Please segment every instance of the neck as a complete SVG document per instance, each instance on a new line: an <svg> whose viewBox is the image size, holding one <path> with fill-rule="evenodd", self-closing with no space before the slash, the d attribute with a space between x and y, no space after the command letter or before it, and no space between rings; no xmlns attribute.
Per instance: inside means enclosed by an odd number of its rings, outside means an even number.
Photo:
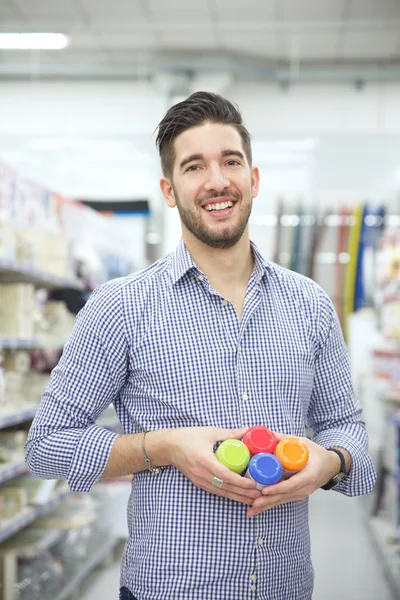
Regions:
<svg viewBox="0 0 400 600"><path fill-rule="evenodd" d="M183 231L183 241L191 256L198 267L207 277L211 285L216 289L221 286L227 286L231 287L243 285L246 287L252 272L254 263L252 255L248 231L248 226L242 237L237 244L231 248L225 249L213 248L201 242L187 231Z"/></svg>

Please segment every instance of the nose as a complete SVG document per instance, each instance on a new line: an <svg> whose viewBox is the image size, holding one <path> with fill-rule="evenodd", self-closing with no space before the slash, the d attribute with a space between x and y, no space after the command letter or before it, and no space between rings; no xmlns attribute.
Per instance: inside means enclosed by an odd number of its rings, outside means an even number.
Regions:
<svg viewBox="0 0 400 600"><path fill-rule="evenodd" d="M212 191L221 192L230 185L230 182L220 165L211 165L207 170L207 176L206 181L204 185L206 191Z"/></svg>

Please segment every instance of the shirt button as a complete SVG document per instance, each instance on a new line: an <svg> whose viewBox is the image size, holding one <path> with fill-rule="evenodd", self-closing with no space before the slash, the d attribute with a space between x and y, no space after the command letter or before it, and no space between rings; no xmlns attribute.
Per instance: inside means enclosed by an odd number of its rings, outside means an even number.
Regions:
<svg viewBox="0 0 400 600"><path fill-rule="evenodd" d="M252 581L256 581L257 579L257 574L253 573L250 577L251 582Z"/></svg>
<svg viewBox="0 0 400 600"><path fill-rule="evenodd" d="M228 305L228 302L225 298L224 300L223 298L222 303L224 306Z"/></svg>
<svg viewBox="0 0 400 600"><path fill-rule="evenodd" d="M242 347L240 346L238 346L238 351L241 352L242 351Z"/></svg>
<svg viewBox="0 0 400 600"><path fill-rule="evenodd" d="M200 275L199 277L198 275L198 280L201 281L205 280L204 279L204 277Z"/></svg>
<svg viewBox="0 0 400 600"><path fill-rule="evenodd" d="M259 538L257 541L257 543L259 546L263 545L264 541L263 538Z"/></svg>
<svg viewBox="0 0 400 600"><path fill-rule="evenodd" d="M247 401L248 399L248 395L245 393L243 393L242 398L243 401Z"/></svg>
<svg viewBox="0 0 400 600"><path fill-rule="evenodd" d="M256 589L256 585L251 585L250 588L251 591L256 591L257 587Z"/></svg>

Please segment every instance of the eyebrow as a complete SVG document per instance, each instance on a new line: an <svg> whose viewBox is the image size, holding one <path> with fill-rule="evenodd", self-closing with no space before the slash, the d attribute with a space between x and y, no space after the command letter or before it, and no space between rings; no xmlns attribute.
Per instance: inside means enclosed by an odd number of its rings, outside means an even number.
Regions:
<svg viewBox="0 0 400 600"><path fill-rule="evenodd" d="M204 160L204 155L200 153L196 154L193 154L183 159L181 163L180 164L180 169L181 169L186 165L191 162L199 160ZM244 156L242 152L235 150L224 150L221 154L222 157L232 156L236 156L240 158L240 159L244 161Z"/></svg>

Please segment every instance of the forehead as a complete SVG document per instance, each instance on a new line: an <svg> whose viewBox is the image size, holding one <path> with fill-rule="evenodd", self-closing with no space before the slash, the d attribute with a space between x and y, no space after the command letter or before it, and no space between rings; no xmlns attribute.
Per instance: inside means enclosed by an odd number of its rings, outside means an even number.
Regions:
<svg viewBox="0 0 400 600"><path fill-rule="evenodd" d="M232 150L243 151L242 141L239 132L231 125L210 123L208 123L188 129L177 136L174 142L175 157L177 162L188 155L195 154L204 154L205 157L216 154L220 155L222 150Z"/></svg>

